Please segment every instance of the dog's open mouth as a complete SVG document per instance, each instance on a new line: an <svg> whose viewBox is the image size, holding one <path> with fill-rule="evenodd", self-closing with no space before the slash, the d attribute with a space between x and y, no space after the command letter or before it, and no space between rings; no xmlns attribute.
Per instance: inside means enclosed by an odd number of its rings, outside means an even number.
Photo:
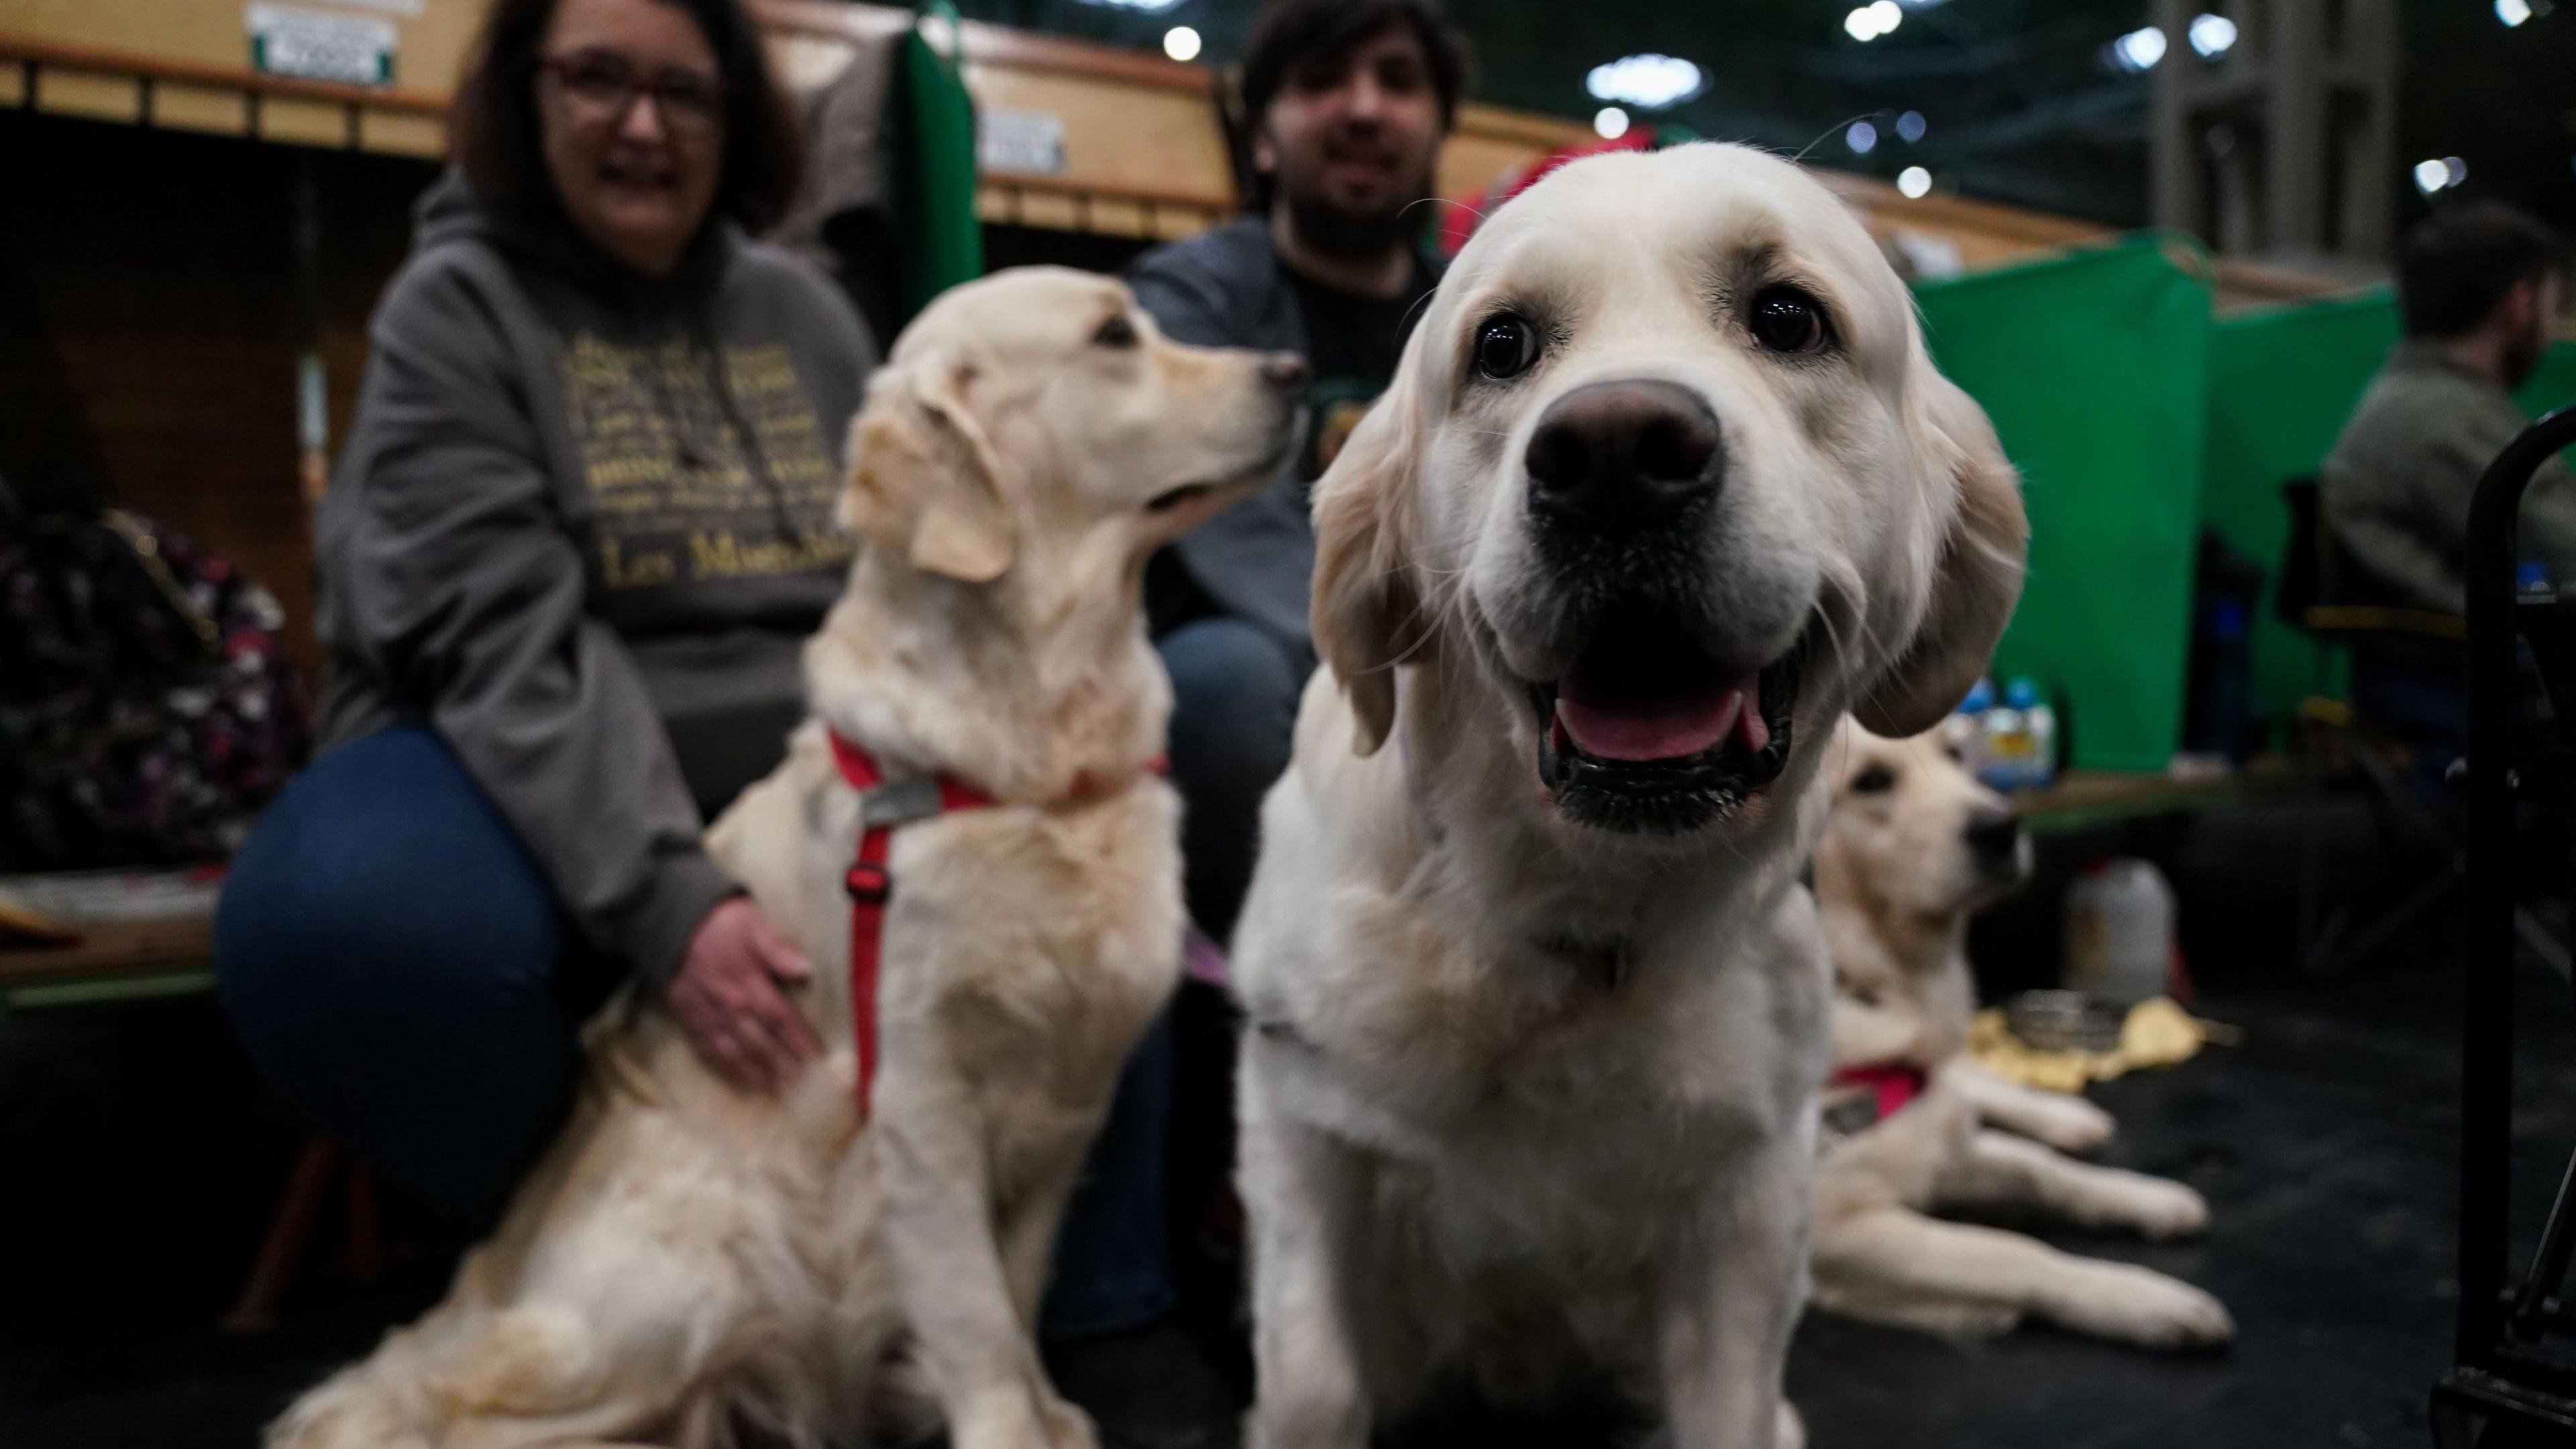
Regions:
<svg viewBox="0 0 2576 1449"><path fill-rule="evenodd" d="M1790 753L1803 643L1759 670L1727 666L1681 629L1668 623L1615 621L1600 629L1560 681L1529 686L1537 721L1539 777L1568 818L1602 828L1634 832L1685 833L1732 814L1780 776Z"/></svg>

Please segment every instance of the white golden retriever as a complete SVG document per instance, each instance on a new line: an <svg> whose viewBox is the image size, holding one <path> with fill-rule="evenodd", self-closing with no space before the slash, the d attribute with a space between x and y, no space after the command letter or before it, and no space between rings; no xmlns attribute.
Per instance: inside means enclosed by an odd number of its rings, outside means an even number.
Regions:
<svg viewBox="0 0 2576 1449"><path fill-rule="evenodd" d="M2083 1151L2110 1139L2112 1119L2082 1099L2028 1090L1984 1072L1963 1058L1975 995L1963 945L1970 915L2016 888L2029 874L2029 846L2010 810L1927 737L1893 742L1849 726L1828 764L1836 799L1814 859L1815 893L1836 973L1834 1040L1837 1078L1905 1083L1916 1095L1881 1097L1868 1082L1829 1092L1812 1250L1817 1304L1876 1321L1958 1335L2001 1333L2031 1313L2073 1329L2159 1348L2209 1347L2231 1337L2230 1316L2210 1294L2145 1268L2080 1258L2003 1229L1935 1221L1925 1213L1942 1206L2044 1211L2080 1224L2166 1238L2196 1233L2208 1223L2206 1202L2184 1184L2071 1161L2041 1143Z"/></svg>
<svg viewBox="0 0 2576 1449"><path fill-rule="evenodd" d="M1090 1449L1091 1426L1047 1384L1028 1334L1061 1213L1128 1053L1175 983L1181 928L1174 792L1147 768L1163 750L1170 689L1140 625L1140 572L1149 553L1273 470L1291 445L1305 368L1293 357L1179 347L1163 340L1118 283L1070 271L1011 272L947 294L906 330L854 427L844 518L865 537L847 589L805 655L811 714L783 762L712 829L709 848L809 955L816 977L801 1005L828 1050L780 1099L740 1094L711 1073L651 997L622 997L592 1026L588 1085L573 1121L438 1308L294 1406L270 1434L285 1449L492 1449L614 1440L681 1445L903 1443L926 1427L925 1376L958 1449ZM883 1055L868 1122L856 1110L849 872L862 802L837 768L827 730L867 750L895 780L942 775L978 786L999 803L926 818L894 832L881 994Z"/></svg>
<svg viewBox="0 0 2576 1449"><path fill-rule="evenodd" d="M1982 412L1929 364L1907 291L1842 203L1792 164L1736 146L1579 160L1499 210L1461 254L1415 331L1394 382L1318 488L1314 632L1329 669L1306 692L1290 771L1265 802L1263 855L1235 946L1249 1028L1241 1070L1242 1184L1252 1219L1259 1449L1353 1447L1454 1390L1495 1406L1538 1406L1578 1385L1608 1386L1690 1449L1773 1445L1783 1353L1801 1302L1818 1090L1827 1066L1829 971L1800 868L1822 815L1811 785L1834 721L1851 707L1888 729L1921 729L1949 708L1982 665L2017 596L2026 532L2015 479Z"/></svg>

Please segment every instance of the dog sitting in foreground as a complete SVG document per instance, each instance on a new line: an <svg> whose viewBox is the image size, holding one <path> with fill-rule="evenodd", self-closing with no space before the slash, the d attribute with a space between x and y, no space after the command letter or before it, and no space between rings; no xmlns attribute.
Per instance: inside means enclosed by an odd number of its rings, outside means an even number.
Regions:
<svg viewBox="0 0 2576 1449"><path fill-rule="evenodd" d="M1834 1085L1826 1098L1813 1250L1815 1302L1851 1316L1950 1335L1994 1335L2032 1314L2070 1329L2162 1349L2202 1348L2225 1342L2234 1331L2227 1310L2203 1291L2142 1267L2080 1258L2008 1230L1938 1221L1927 1214L1942 1207L2046 1213L2080 1225L2170 1238L2199 1233L2209 1218L2202 1196L2183 1184L2070 1160L2051 1148L2088 1151L2111 1138L2112 1119L2083 1099L2033 1091L1989 1074L1964 1058L1975 993L1963 947L1970 916L2021 886L2030 871L2030 845L2004 800L1979 785L1932 737L1890 740L1849 725L1828 760L1834 806L1814 858L1814 889L1835 968Z"/></svg>
<svg viewBox="0 0 2576 1449"><path fill-rule="evenodd" d="M1271 475L1292 448L1306 371L1295 357L1171 345L1116 282L1069 271L1028 269L950 291L905 331L854 425L843 517L864 539L846 591L805 654L810 713L782 765L717 822L708 847L814 965L801 1005L827 1051L777 1098L738 1092L710 1071L651 996L630 991L590 1027L587 1087L572 1121L436 1309L295 1405L270 1432L276 1449L494 1449L584 1443L855 1445L914 1442L943 1418L956 1449L1091 1449L1093 1429L1045 1380L1030 1333L1059 1220L1128 1054L1176 983L1181 930L1176 794L1151 768L1164 748L1170 688L1141 628L1141 574L1150 553ZM853 993L850 967L866 935L878 965L877 990ZM883 855L865 882L862 814ZM853 926L857 904L882 901L873 932Z"/></svg>
<svg viewBox="0 0 2576 1449"><path fill-rule="evenodd" d="M1741 146L1698 145L1574 161L1488 218L1429 302L1391 385L1318 486L1314 634L1326 665L1304 695L1291 768L1264 803L1262 852L1233 960L1248 1025L1240 1072L1241 1185L1250 1217L1258 1397L1249 1428L1254 1449L1351 1449L1460 1397L1517 1418L1604 1388L1681 1449L1757 1449L1793 1440L1779 1377L1803 1294L1818 1089L1829 1064L1830 968L1800 870L1824 817L1816 769L1845 710L1902 733L1939 720L1981 668L2018 595L2026 533L2017 482L1982 411L1930 364L1907 291L1845 205L1797 166Z"/></svg>

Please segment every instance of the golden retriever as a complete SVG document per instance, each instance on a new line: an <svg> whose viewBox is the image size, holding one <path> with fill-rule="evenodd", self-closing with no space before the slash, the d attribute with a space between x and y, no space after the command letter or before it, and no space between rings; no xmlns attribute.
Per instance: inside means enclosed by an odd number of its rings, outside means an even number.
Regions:
<svg viewBox="0 0 2576 1449"><path fill-rule="evenodd" d="M1778 1400L1782 1357L1802 1300L1818 1087L1827 1067L1830 974L1801 867L1823 815L1812 785L1834 721L1852 706L1889 729L1922 729L1947 710L1982 666L2017 597L2026 535L2017 481L1981 411L1929 363L1908 293L1845 206L1796 165L1738 146L1577 160L1496 212L1458 257L1412 336L1394 381L1318 487L1314 634L1327 665L1305 693L1290 771L1265 801L1262 852L1233 963L1249 1024L1240 1073L1241 1183L1251 1217L1258 1397L1249 1428L1255 1449L1351 1449L1455 1391L1507 1411L1605 1383L1685 1449L1747 1449L1794 1433Z"/></svg>
<svg viewBox="0 0 2576 1449"><path fill-rule="evenodd" d="M1113 280L1031 269L952 290L905 331L854 424L843 520L865 539L845 592L805 654L810 713L783 763L712 828L708 847L811 959L816 975L801 1004L827 1052L777 1099L736 1092L710 1071L648 993L622 996L591 1026L588 1085L572 1122L437 1308L294 1406L270 1433L279 1449L492 1449L585 1442L856 1444L926 1429L925 1378L958 1449L1090 1449L1093 1430L1045 1381L1029 1333L1060 1215L1128 1053L1175 984L1181 935L1174 791L1147 768L1163 750L1170 689L1140 624L1141 571L1149 553L1272 472L1292 445L1305 368L1292 357L1171 345ZM853 907L843 888L860 826L860 799L836 768L827 729L867 750L897 779L938 774L973 783L999 803L910 823L893 836L873 1120L860 1121L848 980Z"/></svg>
<svg viewBox="0 0 2576 1449"><path fill-rule="evenodd" d="M1829 762L1835 802L1814 858L1814 890L1835 969L1834 1046L1838 1080L1900 1077L1917 1095L1882 1099L1865 1083L1828 1093L1812 1254L1816 1303L1853 1316L1954 1335L1998 1334L2032 1313L2069 1328L2158 1348L2210 1347L2232 1336L2228 1312L2205 1292L2141 1267L2083 1259L2003 1229L1935 1221L1927 1212L1945 1206L2046 1211L2076 1223L2167 1238L2199 1232L2209 1219L2203 1198L2184 1184L2067 1160L2042 1142L2080 1151L2109 1140L2112 1119L2082 1099L2031 1091L1984 1072L1963 1058L1975 993L1963 946L1970 915L2021 885L2030 868L2030 845L2005 801L1979 784L1931 737L1890 741L1849 725Z"/></svg>

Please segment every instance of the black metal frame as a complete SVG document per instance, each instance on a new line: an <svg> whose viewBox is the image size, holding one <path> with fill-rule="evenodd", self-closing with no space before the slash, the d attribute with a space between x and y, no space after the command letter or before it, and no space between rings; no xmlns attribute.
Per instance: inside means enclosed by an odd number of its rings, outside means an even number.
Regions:
<svg viewBox="0 0 2576 1449"><path fill-rule="evenodd" d="M2542 1352L2545 1337L2576 1335L2576 1321L2555 1297L2576 1241L2569 1190L2576 1187L2576 1161L2551 1216L2531 1278L2516 1287L2509 1268L2513 1061L2513 973L2515 964L2517 744L2524 685L2518 662L2516 573L2519 505L2535 473L2549 458L2576 443L2576 406L2552 413L2527 429L2489 466L2473 497L2466 538L2469 732L2466 856L2469 898L2466 926L2460 1142L2459 1305L2454 1367L2434 1389L2435 1438L2448 1449L2477 1445L2576 1444L2576 1376L2565 1359Z"/></svg>

